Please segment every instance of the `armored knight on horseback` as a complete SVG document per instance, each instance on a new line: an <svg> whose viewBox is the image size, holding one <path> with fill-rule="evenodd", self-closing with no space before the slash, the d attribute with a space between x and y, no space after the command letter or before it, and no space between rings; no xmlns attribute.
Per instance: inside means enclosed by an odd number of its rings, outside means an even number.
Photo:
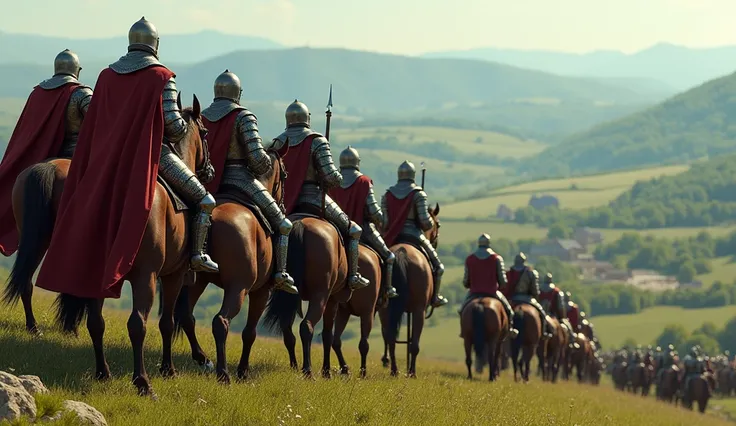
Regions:
<svg viewBox="0 0 736 426"><path fill-rule="evenodd" d="M514 329L512 324L513 312L511 305L500 290L507 286L507 282L503 258L490 248L490 235L483 234L479 237L477 250L466 258L464 272L463 284L469 291L458 313L461 314L466 305L473 300L480 297L490 297L498 299L503 306L508 318L510 337L515 338L518 334L518 330Z"/></svg>
<svg viewBox="0 0 736 426"><path fill-rule="evenodd" d="M567 317L567 305L565 301L565 294L560 288L553 283L553 277L551 273L547 273L543 280L540 290L540 299L549 301L551 306L555 306L555 309L550 309L550 315L558 319L567 331L568 335L569 346L573 346L575 339L575 332Z"/></svg>
<svg viewBox="0 0 736 426"><path fill-rule="evenodd" d="M310 211L321 211L324 205L324 218L335 226L343 236L347 236L349 240L347 244L348 270L348 286L352 291L368 286L370 282L358 273L359 251L359 243L363 229L352 221L326 193L332 188L340 186L343 178L333 161L329 141L322 135L311 129L311 115L306 105L297 99L287 107L285 114L287 129L273 141L273 147L279 151L284 159L289 177L286 181L285 204L287 216L304 208Z"/></svg>
<svg viewBox="0 0 736 426"><path fill-rule="evenodd" d="M51 158L72 158L79 133L93 94L92 88L81 84L78 80L82 68L77 55L67 48L56 56L54 62L54 75L38 84L33 90L15 127L0 165L0 199L5 209L0 214L0 251L8 257L16 251L18 244L18 234L11 201L13 184L20 173L28 167Z"/></svg>
<svg viewBox="0 0 736 426"><path fill-rule="evenodd" d="M446 305L448 301L440 292L441 280L445 269L433 245L425 236L423 232L433 228L435 222L430 215L427 196L423 189L415 184L416 170L412 163L405 161L399 167L397 173L398 180L396 184L388 189L382 197L381 205L385 216L384 236L388 245L393 245L396 240L403 236L409 237L419 244L428 257L434 273L434 287L432 299L432 306L437 307ZM392 205L396 206L394 211L389 207Z"/></svg>
<svg viewBox="0 0 736 426"><path fill-rule="evenodd" d="M270 158L263 147L256 116L240 103L242 93L241 80L233 73L226 70L216 78L214 85L214 99L211 105L202 111L205 126L208 128L213 166L215 170L215 178L206 188L216 194L221 190L236 192L255 204L263 214L279 237L276 247L274 280L276 289L295 294L299 293L293 279L286 271L289 234L292 228L291 222L259 179L270 172L273 166Z"/></svg>
<svg viewBox="0 0 736 426"><path fill-rule="evenodd" d="M699 352L699 346L694 346L686 356L683 361L684 371L681 381L681 396L684 401L687 397L687 391L690 380L694 377L697 377L706 372L705 363Z"/></svg>
<svg viewBox="0 0 736 426"><path fill-rule="evenodd" d="M579 308L577 304L573 302L571 292L566 292L567 300L567 307L566 312L568 321L573 328L573 332L576 333L578 332L580 327L579 320Z"/></svg>
<svg viewBox="0 0 736 426"><path fill-rule="evenodd" d="M515 263L507 273L507 280L512 289L512 296L511 298L513 303L525 303L531 305L539 312L541 322L543 326L543 338L548 339L553 335L554 328L548 319L545 310L537 300L540 293L538 272L525 265L526 259L525 254L520 252L515 258Z"/></svg>
<svg viewBox="0 0 736 426"><path fill-rule="evenodd" d="M383 281L385 287L382 291L389 299L399 296L392 284L393 266L395 259L394 253L390 251L378 229L384 229L384 216L374 194L372 180L367 176L360 172L360 157L357 150L349 146L340 153L339 160L342 179L340 186L331 190L330 194L334 200L352 220L362 226L361 241L378 253L385 265L385 269Z"/></svg>

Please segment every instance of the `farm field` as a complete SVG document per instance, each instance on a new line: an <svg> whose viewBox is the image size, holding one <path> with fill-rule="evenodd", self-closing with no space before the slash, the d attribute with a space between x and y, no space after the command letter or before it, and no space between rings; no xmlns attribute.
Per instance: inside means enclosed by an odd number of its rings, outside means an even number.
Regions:
<svg viewBox="0 0 736 426"><path fill-rule="evenodd" d="M605 385L598 387L570 383L546 384L534 379L526 386L514 384L506 373L499 382L490 384L482 377L470 382L465 379L465 367L461 364L435 360L421 354L418 363L419 379L391 378L378 362L379 350L375 346L370 354L367 381L355 377L307 380L289 369L285 350L279 340L258 338L252 354L254 376L245 383L235 382L227 387L216 383L214 376L200 371L188 357L188 344L182 340L176 342L174 361L180 373L176 379L163 379L155 372L160 355L160 337L153 316L149 322L146 351L147 366L159 401L136 396L130 381L132 357L125 326L127 314L107 310L106 352L115 379L105 383L95 383L90 376L93 356L86 330L77 338L64 337L48 327L50 298L39 298L37 309L46 332L43 338L33 338L23 331L20 307L6 311L0 326L0 357L3 361L2 369L10 369L15 374L36 374L52 389L52 395L42 399L42 410L53 411L53 407L68 398L87 402L102 412L110 425L137 425L325 424L502 424L515 425L538 424L586 424L707 425L727 424L714 415L690 413L652 400L620 393ZM229 369L233 372L240 354L240 336L231 335L228 344ZM214 354L211 334L205 329L199 329L198 333L207 353ZM313 358L318 366L321 361L322 346L316 343L313 348ZM349 346L346 350L350 364L356 366L356 352ZM523 409L513 410L508 401L524 401ZM434 333L428 332L427 343Z"/></svg>
<svg viewBox="0 0 736 426"><path fill-rule="evenodd" d="M728 256L714 259L711 263L713 270L712 272L706 274L698 275L695 279L702 281L705 287L712 285L716 280L725 283L732 283L736 278L736 264L733 257Z"/></svg>

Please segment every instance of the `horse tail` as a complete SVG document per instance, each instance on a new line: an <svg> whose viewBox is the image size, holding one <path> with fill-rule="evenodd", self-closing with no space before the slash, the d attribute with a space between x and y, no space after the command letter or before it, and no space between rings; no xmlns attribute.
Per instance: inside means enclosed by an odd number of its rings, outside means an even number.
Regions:
<svg viewBox="0 0 736 426"><path fill-rule="evenodd" d="M61 293L57 297L54 303L55 315L56 323L61 326L64 332L77 335L79 326L88 314L90 302L94 300L90 298L82 298L68 294Z"/></svg>
<svg viewBox="0 0 736 426"><path fill-rule="evenodd" d="M283 328L289 327L294 321L301 302L301 297L297 294L291 294L284 291L273 291L267 305L264 318L264 323L265 327L276 335L280 335ZM305 238L305 227L302 221L296 221L289 235L289 239L287 271L294 280L296 287L301 290L303 286L305 278L306 263Z"/></svg>
<svg viewBox="0 0 736 426"><path fill-rule="evenodd" d="M472 316L473 338L473 342L476 358L476 372L481 373L483 367L486 356L486 340L485 307L480 303L473 304Z"/></svg>
<svg viewBox="0 0 736 426"><path fill-rule="evenodd" d="M175 303L173 319L174 319L174 333L173 337L176 341L180 336L183 329L181 322L183 318L194 315L189 312L189 285L183 285Z"/></svg>
<svg viewBox="0 0 736 426"><path fill-rule="evenodd" d="M524 331L524 311L521 309L516 309L513 314L513 318L512 318L514 329L518 330L518 334L511 343L512 348L512 352L518 353L523 341Z"/></svg>
<svg viewBox="0 0 736 426"><path fill-rule="evenodd" d="M23 293L32 285L31 280L42 259L53 229L54 221L52 209L53 190L55 177L56 166L49 163L39 163L30 168L26 178L23 196L23 227L19 237L19 244L16 258L3 293L2 302L9 305L15 305Z"/></svg>
<svg viewBox="0 0 736 426"><path fill-rule="evenodd" d="M402 317L406 308L409 296L408 267L408 254L405 248L401 247L396 251L392 279L392 284L398 293L398 297L389 299L388 309L389 319L388 323L389 327L389 331L394 339L398 338Z"/></svg>

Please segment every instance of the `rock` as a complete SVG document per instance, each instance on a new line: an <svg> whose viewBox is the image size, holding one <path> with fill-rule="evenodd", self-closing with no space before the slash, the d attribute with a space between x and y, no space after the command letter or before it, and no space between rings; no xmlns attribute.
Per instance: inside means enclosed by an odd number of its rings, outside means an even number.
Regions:
<svg viewBox="0 0 736 426"><path fill-rule="evenodd" d="M23 387L32 395L39 394L45 394L49 393L48 388L43 384L41 380L38 376L30 375L22 375L18 377Z"/></svg>
<svg viewBox="0 0 736 426"><path fill-rule="evenodd" d="M23 386L20 380L15 375L2 371L0 371L0 383L3 383L9 385L13 387L23 387Z"/></svg>
<svg viewBox="0 0 736 426"><path fill-rule="evenodd" d="M11 421L19 419L22 416L26 416L32 419L35 419L37 412L36 404L34 399L22 385L16 386L11 385L4 382L0 382L0 420L6 420Z"/></svg>
<svg viewBox="0 0 736 426"><path fill-rule="evenodd" d="M103 415L96 409L85 403L76 401L67 400L62 403L62 405L64 412L73 412L81 422L81 423L94 426L107 426L107 423Z"/></svg>

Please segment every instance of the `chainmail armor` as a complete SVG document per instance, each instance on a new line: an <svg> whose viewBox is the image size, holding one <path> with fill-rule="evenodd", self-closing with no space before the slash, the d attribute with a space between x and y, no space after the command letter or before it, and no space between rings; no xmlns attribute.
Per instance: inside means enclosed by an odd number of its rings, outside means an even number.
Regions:
<svg viewBox="0 0 736 426"><path fill-rule="evenodd" d="M79 84L79 81L73 76L65 74L57 74L50 78L39 83L39 87L46 90L50 90L58 88L66 84L70 83L74 83Z"/></svg>
<svg viewBox="0 0 736 426"><path fill-rule="evenodd" d="M113 71L119 74L128 74L153 66L164 66L152 53L140 50L136 50L134 51L129 51L126 55L121 57L119 60L109 66Z"/></svg>

